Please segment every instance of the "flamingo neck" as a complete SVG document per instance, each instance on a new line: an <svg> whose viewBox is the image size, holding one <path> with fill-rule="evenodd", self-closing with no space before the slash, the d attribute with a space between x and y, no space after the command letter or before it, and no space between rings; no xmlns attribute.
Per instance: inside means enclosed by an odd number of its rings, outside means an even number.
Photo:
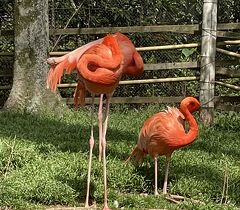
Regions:
<svg viewBox="0 0 240 210"><path fill-rule="evenodd" d="M199 129L198 130L198 125L195 119L192 114L193 113L190 113L188 109L186 108L188 107L181 107L181 111L185 117L186 120L189 124L189 130L186 134L183 140L185 146L186 145L190 144L197 138Z"/></svg>

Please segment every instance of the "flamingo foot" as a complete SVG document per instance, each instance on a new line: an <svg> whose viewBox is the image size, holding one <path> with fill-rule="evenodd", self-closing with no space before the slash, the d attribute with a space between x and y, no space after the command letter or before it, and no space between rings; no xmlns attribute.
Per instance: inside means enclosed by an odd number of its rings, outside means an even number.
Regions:
<svg viewBox="0 0 240 210"><path fill-rule="evenodd" d="M176 203L174 204L179 204L180 202L185 200L185 197L178 195L164 194L166 199L170 201L171 202Z"/></svg>
<svg viewBox="0 0 240 210"><path fill-rule="evenodd" d="M107 206L109 205L105 204L103 210L112 210Z"/></svg>
<svg viewBox="0 0 240 210"><path fill-rule="evenodd" d="M96 205L92 204L94 205L88 206L90 205L86 205L82 208L83 210L90 209L88 210L93 210L97 209Z"/></svg>

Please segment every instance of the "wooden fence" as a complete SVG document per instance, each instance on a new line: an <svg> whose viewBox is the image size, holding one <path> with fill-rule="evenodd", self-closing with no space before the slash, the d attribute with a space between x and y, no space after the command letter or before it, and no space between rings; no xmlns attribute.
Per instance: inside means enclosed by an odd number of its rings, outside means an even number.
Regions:
<svg viewBox="0 0 240 210"><path fill-rule="evenodd" d="M100 28L81 28L51 29L50 34L55 36L89 34L100 34L113 33L120 31L123 33L130 33L139 32L143 33L168 32L190 34L200 34L201 28L200 24L195 24L191 25L170 25L148 26L117 27L108 28L106 27ZM240 45L240 33L235 32L231 32L228 30L240 30L240 23L225 23L223 24L218 24L217 30L217 36L220 38L230 39L223 41L218 41L217 43L217 51L226 55L235 57L235 61L222 61L216 62L216 74L218 79L225 78L240 78L240 71L228 68L227 66L238 65L240 64L240 54L235 52L231 52L218 47L228 45ZM144 67L145 71L162 71L176 69L186 69L199 70L201 64L195 60L190 62L175 62L167 63L145 64ZM112 100L113 103L173 103L178 102L185 96L179 97L160 97L114 97ZM135 84L144 84L168 82L191 81L199 81L199 76L192 76L190 77L160 78L145 79L139 80L132 80L120 81L120 85ZM216 109L240 111L239 106L226 105L227 102L232 103L240 102L240 96L227 96L223 97L217 96L215 98ZM191 48L196 48L200 47L200 43L196 43L173 45L142 47L137 48L138 51L149 51ZM221 81L215 81L215 85L219 85L236 90L240 90L240 87L235 85L227 84ZM74 88L77 83L72 83L70 84L59 84L58 88ZM1 31L0 36L9 36L13 35L13 31ZM60 56L65 54L68 52L50 52L50 56ZM12 73L7 72L0 75L0 77L12 77ZM7 90L11 88L10 84L5 86L0 86L0 90ZM62 99L71 105L73 102L72 98ZM13 53L0 53L0 56L13 56ZM87 98L86 102L89 103L91 99Z"/></svg>

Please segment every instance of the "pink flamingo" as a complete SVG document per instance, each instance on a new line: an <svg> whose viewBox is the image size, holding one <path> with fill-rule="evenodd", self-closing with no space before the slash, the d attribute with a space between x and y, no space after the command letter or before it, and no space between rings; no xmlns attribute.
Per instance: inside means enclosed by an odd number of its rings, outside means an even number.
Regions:
<svg viewBox="0 0 240 210"><path fill-rule="evenodd" d="M132 42L124 35L118 32L112 35L108 35L101 39L89 43L61 57L56 58L56 57L48 59L48 63L52 66L49 72L47 83L52 90L56 90L57 85L60 81L65 69L69 74L75 69L77 69L81 83L84 84L84 88L92 94L91 129L91 133L89 142L90 146L87 188L85 207L89 207L89 193L92 158L92 152L94 144L93 127L94 96L100 94L98 118L99 124L99 160L103 157L104 190L104 210L109 210L107 199L107 184L106 161L106 136L109 113L110 100L123 74L132 75L130 76L140 75L143 71L143 61L140 55L136 50ZM103 94L106 94L106 108L104 118L102 113L103 105ZM81 94L80 91L76 90L75 100Z"/></svg>

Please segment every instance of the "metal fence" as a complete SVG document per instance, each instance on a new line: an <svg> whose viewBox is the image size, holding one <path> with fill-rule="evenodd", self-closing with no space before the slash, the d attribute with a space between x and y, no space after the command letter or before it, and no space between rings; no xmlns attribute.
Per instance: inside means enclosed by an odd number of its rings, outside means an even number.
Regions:
<svg viewBox="0 0 240 210"><path fill-rule="evenodd" d="M77 2L72 0L67 2L60 0L49 0L49 23L50 29L67 27L72 28L121 27L126 26L165 25L194 24L201 24L203 0L194 1L186 0L181 4L177 0L174 4L173 0L170 7L167 0L157 1L119 1L93 1L93 0ZM157 96L181 96L192 95L197 96L199 91L199 83L196 81L171 82L130 85L122 85L117 87L114 96L126 97L133 96L140 96L144 97ZM137 47L161 45L168 45L192 43L200 43L201 32L194 33L152 32L126 33ZM185 48L183 49L161 50L140 52L146 64L156 63L200 61L200 48ZM57 51L67 51L72 50L88 42L104 36L104 34L89 34L57 35L52 34L50 37L50 50ZM125 76L121 79L123 80L161 78L188 76L199 76L199 68L183 69L175 69L156 71L145 71L143 75L139 78L129 78ZM227 0L225 1L219 1L218 16L219 23L228 22L239 22L239 12L235 9L240 7L238 1ZM13 56L0 56L0 86L4 86L11 85L12 77L11 77L13 66ZM13 29L13 11L11 11L12 5L10 5L7 12L0 16L2 21L1 30L6 30ZM0 36L0 40L1 52L14 52L14 47L13 36ZM216 95L235 95L237 92L221 87L216 86ZM216 55L216 61L231 61L235 58L218 53ZM72 97L74 90L72 88L61 90L62 97ZM5 100L10 92L7 88L0 90L0 97ZM75 76L69 76L65 75L62 82L75 82ZM55 48L52 48L58 42Z"/></svg>

